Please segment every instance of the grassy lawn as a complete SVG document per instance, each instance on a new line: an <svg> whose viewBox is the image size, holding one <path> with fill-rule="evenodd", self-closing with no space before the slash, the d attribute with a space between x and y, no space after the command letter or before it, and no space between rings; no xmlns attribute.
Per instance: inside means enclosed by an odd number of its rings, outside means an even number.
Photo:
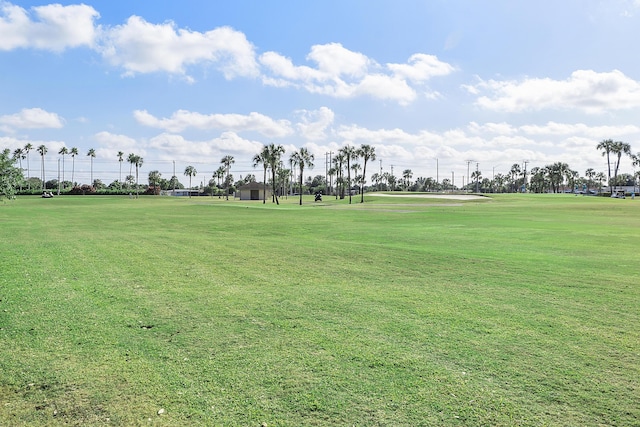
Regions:
<svg viewBox="0 0 640 427"><path fill-rule="evenodd" d="M402 426L541 426L640 426L640 201L558 195L502 195L476 202L368 196L364 205L354 196L354 206L327 196L322 204L290 198L278 205L204 198L59 197L47 200L25 197L0 206L0 425L235 426Z"/></svg>

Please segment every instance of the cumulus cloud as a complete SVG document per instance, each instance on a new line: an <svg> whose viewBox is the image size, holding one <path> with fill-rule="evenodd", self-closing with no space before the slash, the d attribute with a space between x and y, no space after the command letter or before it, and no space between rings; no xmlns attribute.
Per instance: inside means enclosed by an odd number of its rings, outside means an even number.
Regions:
<svg viewBox="0 0 640 427"><path fill-rule="evenodd" d="M603 113L607 111L640 107L640 82L633 80L617 70L601 73L590 70L579 70L572 73L568 79L562 80L555 80L547 78L528 78L521 81L499 81L495 80L481 81L478 84L466 87L468 91L476 96L486 92L490 94L477 97L476 105L489 110L512 112L533 111L547 109L570 109L579 110L592 114Z"/></svg>
<svg viewBox="0 0 640 427"><path fill-rule="evenodd" d="M6 2L0 2L0 50L8 50L33 47L46 50L59 51L69 48L84 46L93 46L99 29L94 25L94 20L99 17L99 13L93 8L84 4L64 6L59 4L53 4L31 8L32 14L22 7Z"/></svg>
<svg viewBox="0 0 640 427"><path fill-rule="evenodd" d="M154 149L161 158L189 161L199 157L217 158L231 153L240 156L247 156L252 155L260 151L263 146L262 142L245 139L233 132L224 132L218 137L210 140L200 141L195 141L187 139L180 135L165 133L156 136L150 139L146 145L150 149Z"/></svg>
<svg viewBox="0 0 640 427"><path fill-rule="evenodd" d="M454 72L455 68L449 64L441 61L435 55L415 54L409 58L407 64L387 64L387 66L397 77L418 82L424 82L436 76L445 76Z"/></svg>
<svg viewBox="0 0 640 427"><path fill-rule="evenodd" d="M422 84L433 77L447 75L454 71L454 67L438 60L435 56L420 54L412 55L406 64L387 64L383 66L359 52L350 51L337 42L328 44L313 46L306 59L311 62L315 63L315 67L304 65L295 65L291 59L275 52L266 52L258 59L266 71L263 76L263 84L279 87L291 86L301 88L311 92L339 98L350 98L364 95L379 99L390 100L403 104L411 103L417 96L416 88L411 85ZM433 97L433 92L427 92L429 97Z"/></svg>
<svg viewBox="0 0 640 427"><path fill-rule="evenodd" d="M333 123L335 115L332 110L326 107L322 107L318 110L312 111L302 110L298 112L301 117L301 121L296 125L301 135L306 139L311 141L324 140L327 136L326 131Z"/></svg>
<svg viewBox="0 0 640 427"><path fill-rule="evenodd" d="M57 128L62 128L64 121L58 114L54 113L48 112L40 108L31 108L29 109L23 109L18 113L0 116L0 129L6 132L10 132L19 129Z"/></svg>
<svg viewBox="0 0 640 427"><path fill-rule="evenodd" d="M253 112L247 115L235 114L209 114L209 115L183 110L179 110L173 113L170 118L158 118L149 113L145 110L136 110L133 114L137 122L150 127L159 128L171 132L180 132L189 128L205 130L212 129L220 129L237 132L250 131L255 131L267 137L283 137L289 135L293 132L290 122L286 120L275 120L269 117L259 113Z"/></svg>
<svg viewBox="0 0 640 427"><path fill-rule="evenodd" d="M259 72L255 58L254 47L246 38L244 34L229 27L221 27L204 33L177 28L175 23L152 24L137 16L131 16L125 24L111 28L105 32L101 51L106 60L113 65L124 68L128 74L162 71L174 74L186 74L186 66L200 63L215 63L228 79L238 76L255 77Z"/></svg>

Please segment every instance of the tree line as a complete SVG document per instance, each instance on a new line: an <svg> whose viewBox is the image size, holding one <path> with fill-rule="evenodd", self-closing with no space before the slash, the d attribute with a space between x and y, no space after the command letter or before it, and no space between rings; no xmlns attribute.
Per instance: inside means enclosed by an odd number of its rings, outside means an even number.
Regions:
<svg viewBox="0 0 640 427"><path fill-rule="evenodd" d="M377 191L418 191L433 192L463 190L467 191L500 193L507 192L560 192L578 189L602 191L605 182L611 188L618 186L634 185L640 176L640 172L634 175L620 172L620 164L623 157L629 157L634 166L640 166L640 153L633 154L629 143L608 139L598 142L596 147L607 160L607 175L592 168L587 169L582 176L566 163L560 162L529 169L515 162L507 173L493 174L491 178L484 176L478 168L468 177L466 185L459 187L449 178L418 177L414 181L412 169L404 169L399 177L390 172L373 173L367 189ZM368 164L376 159L375 147L365 144L356 147L349 145L342 147L332 156L325 176L318 175L304 179L304 171L313 168L314 156L304 147L292 153L285 159L285 147L271 143L264 146L252 159L253 168L263 168L263 203L266 203L267 184L272 189L271 202L278 204L280 196L298 193L302 204L302 193L319 191L343 199L347 197L351 204L353 195L358 194L363 203ZM119 178L108 185L93 177L93 160L96 156L95 149L89 149L86 154L90 161L91 184L81 185L75 182L75 158L80 154L77 148L62 147L58 152L61 157L61 179L45 180L45 157L48 152L46 145L35 147L29 143L11 152L6 148L2 154L5 163L18 164L18 172L24 172L23 161L26 162L27 178L20 174L15 178L16 192L31 193L48 189L70 194L82 194L99 192L132 193L158 194L163 190L172 190L185 188L174 174L168 181L157 169L148 173L148 185L139 183L139 172L144 163L144 158L132 152L127 157L121 150L116 154L119 165ZM230 168L235 162L234 156L227 155L221 159L219 168L214 171L207 185L199 187L202 193L229 197L239 186L256 181L255 174L248 174L235 182ZM40 178L29 176L30 166L30 152L35 150L40 156ZM189 180L189 189L193 189L191 179L198 173L194 166L186 166L184 174ZM71 180L65 179L65 156L71 156ZM129 172L122 180L122 169L125 159L129 164ZM4 187L10 175L5 168L2 172Z"/></svg>

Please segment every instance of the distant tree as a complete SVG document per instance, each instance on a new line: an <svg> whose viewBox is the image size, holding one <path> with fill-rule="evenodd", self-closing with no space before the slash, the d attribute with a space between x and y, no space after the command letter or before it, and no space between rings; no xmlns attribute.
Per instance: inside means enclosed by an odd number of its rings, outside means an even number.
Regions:
<svg viewBox="0 0 640 427"><path fill-rule="evenodd" d="M610 155L613 150L614 142L612 139L606 139L598 143L596 147L598 150L602 150L602 156L606 156L607 160L608 172L607 178L609 184L611 180L611 166Z"/></svg>
<svg viewBox="0 0 640 427"><path fill-rule="evenodd" d="M357 159L357 153L355 148L348 145L339 150L339 154L341 154L346 162L347 177L346 184L348 189L349 197L349 204L353 203L352 202L351 185L351 161Z"/></svg>
<svg viewBox="0 0 640 427"><path fill-rule="evenodd" d="M45 178L45 166L44 168L45 160L45 156L47 152L47 147L43 144L44 145L40 145L37 149L38 153L41 155L41 178L43 185L42 190L44 190Z"/></svg>
<svg viewBox="0 0 640 427"><path fill-rule="evenodd" d="M333 158L334 168L336 172L336 200L339 194L340 199L344 199L345 195L345 184L343 174L343 164L345 161L345 155L339 150L337 154Z"/></svg>
<svg viewBox="0 0 640 427"><path fill-rule="evenodd" d="M231 177L230 170L231 164L235 163L235 160L233 156L230 155L226 155L228 156L224 156L221 160L221 163L224 167L226 171L226 175L227 177L225 185L226 185L226 198L228 201L229 197L229 193L231 184Z"/></svg>
<svg viewBox="0 0 640 427"><path fill-rule="evenodd" d="M30 161L29 152L34 148L32 144L31 143L27 143L24 148L23 150L26 156L27 164L27 177L28 187L29 191L31 189L30 174Z"/></svg>
<svg viewBox="0 0 640 427"><path fill-rule="evenodd" d="M413 173L411 169L405 169L402 174L404 190L406 191L408 188L410 184L410 180L412 179L413 175Z"/></svg>
<svg viewBox="0 0 640 427"><path fill-rule="evenodd" d="M133 175L133 167L135 163L135 160L136 156L134 153L130 153L127 157L127 160L130 164L130 171L129 175Z"/></svg>
<svg viewBox="0 0 640 427"><path fill-rule="evenodd" d="M511 190L513 192L517 192L518 190L518 183L517 179L518 177L522 172L521 168L519 164L515 163L516 164L513 164L510 170Z"/></svg>
<svg viewBox="0 0 640 427"><path fill-rule="evenodd" d="M603 183L607 178L604 174L603 172L598 172L595 177L595 179L598 184L599 193L600 192L602 192Z"/></svg>
<svg viewBox="0 0 640 427"><path fill-rule="evenodd" d="M254 155L252 160L254 169L255 168L262 163L263 169L263 204L267 203L266 202L266 175L269 164L268 159L268 155L269 155L267 146L264 146L260 153Z"/></svg>
<svg viewBox="0 0 640 427"><path fill-rule="evenodd" d="M64 163L65 155L68 154L69 154L69 150L65 147L63 146L58 152L58 154L62 155L62 181L64 181L65 169L65 161Z"/></svg>
<svg viewBox="0 0 640 427"><path fill-rule="evenodd" d="M189 177L189 197L191 197L192 181L192 177L196 176L197 175L197 171L194 166L187 166L184 171L184 175Z"/></svg>
<svg viewBox="0 0 640 427"><path fill-rule="evenodd" d="M363 159L363 172L362 176L363 176L361 188L360 193L361 191L361 203L365 202L364 201L364 186L366 182L366 171L367 165L369 161L376 161L375 147L366 144L362 144L358 151L358 155Z"/></svg>
<svg viewBox="0 0 640 427"><path fill-rule="evenodd" d="M587 189L590 189L593 185L596 174L595 170L592 168L588 168L585 172L585 176L587 180Z"/></svg>
<svg viewBox="0 0 640 427"><path fill-rule="evenodd" d="M277 183L276 178L278 169L281 162L281 158L285 151L284 147L281 145L276 145L272 143L266 147L268 155L266 159L269 165L271 171L273 188L272 195L272 201L279 205L278 197L276 189L277 187Z"/></svg>
<svg viewBox="0 0 640 427"><path fill-rule="evenodd" d="M71 182L72 180L73 185L75 185L74 177L75 167L75 155L76 157L79 153L78 148L74 147L70 149L70 154L72 158L72 177Z"/></svg>
<svg viewBox="0 0 640 427"><path fill-rule="evenodd" d="M631 156L631 149L630 144L621 141L617 141L613 143L611 148L611 152L617 156L614 171L614 186L616 185L617 177L621 160L623 154Z"/></svg>
<svg viewBox="0 0 640 427"><path fill-rule="evenodd" d="M161 179L161 174L158 170L154 170L150 172L149 171L148 177L150 185L153 187L153 194L156 195L158 194L157 189L157 185L158 183Z"/></svg>
<svg viewBox="0 0 640 427"><path fill-rule="evenodd" d="M306 148L302 147L296 152L292 153L290 157L291 161L291 164L297 166L299 170L300 176L299 174L300 195L299 204L302 205L302 193L303 175L305 167L313 168L314 155L308 152Z"/></svg>
<svg viewBox="0 0 640 427"><path fill-rule="evenodd" d="M124 159L124 152L120 151L118 151L117 156L119 164L119 180L121 183L122 179L122 163Z"/></svg>
<svg viewBox="0 0 640 427"><path fill-rule="evenodd" d="M0 201L4 198L9 199L14 199L18 187L23 180L23 173L21 168L16 168L15 165L16 158L11 156L11 153L9 149L4 149L0 154Z"/></svg>
<svg viewBox="0 0 640 427"><path fill-rule="evenodd" d="M134 154L132 158L130 160L135 167L135 180L136 194L136 198L138 198L139 194L139 170L142 166L144 161L142 157Z"/></svg>
<svg viewBox="0 0 640 427"><path fill-rule="evenodd" d="M475 190L477 194L479 191L479 182L482 178L482 174L481 171L477 170L476 170L471 173L471 179L476 182L475 187L476 187Z"/></svg>
<svg viewBox="0 0 640 427"><path fill-rule="evenodd" d="M165 190L172 189L182 189L185 187L179 182L178 177L174 175L170 178L171 179L167 181Z"/></svg>
<svg viewBox="0 0 640 427"><path fill-rule="evenodd" d="M92 148L88 150L87 155L88 156L90 157L90 172L91 182L93 182L93 158L97 157L96 156L96 154L95 149Z"/></svg>
<svg viewBox="0 0 640 427"><path fill-rule="evenodd" d="M26 158L23 148L19 147L14 150L13 154L13 158L19 162L19 168L21 172L23 171L22 164L22 160ZM20 190L22 190L22 182L25 180L20 180Z"/></svg>

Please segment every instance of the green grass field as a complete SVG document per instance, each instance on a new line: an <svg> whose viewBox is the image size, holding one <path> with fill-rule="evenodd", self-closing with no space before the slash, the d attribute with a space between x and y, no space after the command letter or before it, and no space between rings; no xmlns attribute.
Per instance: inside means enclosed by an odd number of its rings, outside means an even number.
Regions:
<svg viewBox="0 0 640 427"><path fill-rule="evenodd" d="M640 426L640 201L558 195L499 195L485 201L467 202L368 195L363 206L325 197L324 203L299 206L293 197L279 205L201 198L58 197L50 200L24 197L0 206L0 426L88 425L141 426L418 426Z"/></svg>

